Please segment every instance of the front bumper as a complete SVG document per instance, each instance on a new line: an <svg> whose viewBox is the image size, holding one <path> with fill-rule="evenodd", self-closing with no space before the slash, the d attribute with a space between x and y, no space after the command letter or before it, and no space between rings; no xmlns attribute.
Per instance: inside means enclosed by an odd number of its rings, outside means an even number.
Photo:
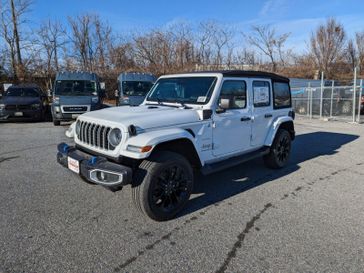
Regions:
<svg viewBox="0 0 364 273"><path fill-rule="evenodd" d="M109 161L105 158L101 156L95 156L86 153L64 143L58 144L57 162L61 164L64 168L69 168L69 157L74 162L78 162L78 171L72 170L77 173L84 179L91 183L97 184L108 187L121 186L131 183L132 179L132 169L126 166L114 163Z"/></svg>

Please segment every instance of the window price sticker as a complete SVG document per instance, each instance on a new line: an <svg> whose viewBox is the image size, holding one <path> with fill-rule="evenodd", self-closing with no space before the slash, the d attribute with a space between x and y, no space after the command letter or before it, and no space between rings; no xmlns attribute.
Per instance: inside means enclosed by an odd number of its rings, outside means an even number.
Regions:
<svg viewBox="0 0 364 273"><path fill-rule="evenodd" d="M254 104L270 103L269 102L269 88L267 87L254 87Z"/></svg>

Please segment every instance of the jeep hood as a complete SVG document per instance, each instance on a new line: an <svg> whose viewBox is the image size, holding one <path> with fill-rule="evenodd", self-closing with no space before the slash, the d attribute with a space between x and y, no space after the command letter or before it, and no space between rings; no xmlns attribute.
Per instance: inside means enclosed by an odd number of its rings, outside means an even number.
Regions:
<svg viewBox="0 0 364 273"><path fill-rule="evenodd" d="M122 124L126 127L132 124L141 129L148 129L158 127L166 127L175 125L195 122L199 121L199 116L196 109L184 109L157 105L159 106L141 105L143 106L132 107L128 106L112 107L96 111L88 112L80 116L80 118L85 118L101 124L105 121Z"/></svg>

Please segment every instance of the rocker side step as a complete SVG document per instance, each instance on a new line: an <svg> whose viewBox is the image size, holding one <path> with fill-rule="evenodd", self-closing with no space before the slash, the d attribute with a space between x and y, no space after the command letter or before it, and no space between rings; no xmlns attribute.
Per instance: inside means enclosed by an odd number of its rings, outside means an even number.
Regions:
<svg viewBox="0 0 364 273"><path fill-rule="evenodd" d="M269 153L269 147L264 147L260 149L243 155L233 157L216 163L208 164L201 168L201 172L203 175L207 175L238 165L247 161L249 161L255 158L263 156Z"/></svg>

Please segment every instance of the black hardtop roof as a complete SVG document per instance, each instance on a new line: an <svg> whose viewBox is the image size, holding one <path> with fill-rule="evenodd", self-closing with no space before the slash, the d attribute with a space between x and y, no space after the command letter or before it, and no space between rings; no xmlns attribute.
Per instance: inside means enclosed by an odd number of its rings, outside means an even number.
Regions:
<svg viewBox="0 0 364 273"><path fill-rule="evenodd" d="M215 71L205 71L191 72L194 73L219 73L223 74L224 77L248 77L265 78L269 78L273 80L287 82L289 82L289 78L275 74L275 73L266 72L262 71L239 70L217 70Z"/></svg>
<svg viewBox="0 0 364 273"><path fill-rule="evenodd" d="M89 72L71 71L64 71L66 72L61 72L57 73L56 77L56 81L61 80L82 80L97 81L98 79L98 77L96 73Z"/></svg>

